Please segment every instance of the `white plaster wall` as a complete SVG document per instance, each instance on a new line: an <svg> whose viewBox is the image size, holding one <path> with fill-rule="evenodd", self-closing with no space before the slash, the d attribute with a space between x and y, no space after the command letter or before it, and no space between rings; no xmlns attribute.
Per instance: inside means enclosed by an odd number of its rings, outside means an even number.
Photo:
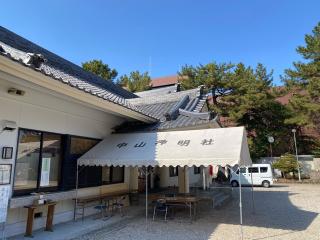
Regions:
<svg viewBox="0 0 320 240"><path fill-rule="evenodd" d="M177 186L178 186L178 176L172 177L169 176L169 167L161 167L160 170L160 187ZM201 174L194 174L194 170L193 167L189 167L189 185L191 186L196 184L197 183L201 183L201 178L202 180Z"/></svg>
<svg viewBox="0 0 320 240"><path fill-rule="evenodd" d="M23 84L9 82L2 78L0 73L0 120L8 120L15 121L20 128L27 128L58 133L75 135L102 139L111 132L113 127L121 123L124 119L75 102L71 99L63 98L47 91L47 90ZM8 210L7 224L6 229L7 236L23 233L25 231L26 209L22 208L17 208ZM56 223L73 219L73 204L72 199L58 202L56 209L56 213L54 221ZM0 136L0 150L5 146L14 147L14 156L16 152L17 138L18 129L13 132L3 132ZM130 171L125 170L125 183L121 184L111 185L102 187L101 191L106 192L116 190L128 189L128 184L130 176ZM25 96L13 96L8 94L7 91L11 86L26 91ZM100 191L100 188L92 188L88 189L81 189L82 194L90 195ZM43 227L45 223L44 217L35 221L34 229ZM15 156L10 160L3 160L0 155L0 163L10 163L14 166ZM93 210L91 208L88 213Z"/></svg>

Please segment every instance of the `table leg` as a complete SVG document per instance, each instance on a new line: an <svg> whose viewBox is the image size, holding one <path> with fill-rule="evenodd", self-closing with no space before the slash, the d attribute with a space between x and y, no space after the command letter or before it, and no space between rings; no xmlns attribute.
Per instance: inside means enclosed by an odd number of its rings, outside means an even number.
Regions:
<svg viewBox="0 0 320 240"><path fill-rule="evenodd" d="M48 207L47 218L45 231L53 231L53 227L52 227L54 212L55 205L49 205Z"/></svg>
<svg viewBox="0 0 320 240"><path fill-rule="evenodd" d="M34 213L35 209L33 208L28 208L28 213L27 222L25 236L28 237L33 237L32 234L33 227Z"/></svg>

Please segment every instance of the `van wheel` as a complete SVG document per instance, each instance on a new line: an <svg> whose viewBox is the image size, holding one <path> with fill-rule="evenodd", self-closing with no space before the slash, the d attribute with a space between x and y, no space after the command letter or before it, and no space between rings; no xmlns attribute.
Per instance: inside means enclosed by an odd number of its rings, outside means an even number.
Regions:
<svg viewBox="0 0 320 240"><path fill-rule="evenodd" d="M265 180L265 181L262 182L262 186L266 188L269 188L270 186L270 182Z"/></svg>
<svg viewBox="0 0 320 240"><path fill-rule="evenodd" d="M238 187L239 185L239 183L238 182L234 180L234 181L231 182L231 186L234 187Z"/></svg>

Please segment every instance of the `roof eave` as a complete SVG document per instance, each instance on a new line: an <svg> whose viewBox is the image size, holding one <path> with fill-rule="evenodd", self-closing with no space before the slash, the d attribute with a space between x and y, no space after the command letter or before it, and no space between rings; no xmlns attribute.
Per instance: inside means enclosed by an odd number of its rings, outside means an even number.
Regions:
<svg viewBox="0 0 320 240"><path fill-rule="evenodd" d="M158 121L157 119L151 117L127 108L109 101L87 93L80 90L71 86L52 79L52 78L25 66L8 58L8 57L0 55L0 68L2 71L19 78L42 87L64 95L68 96L84 103L92 105L104 111L110 112L127 117L141 121L147 123L152 123Z"/></svg>

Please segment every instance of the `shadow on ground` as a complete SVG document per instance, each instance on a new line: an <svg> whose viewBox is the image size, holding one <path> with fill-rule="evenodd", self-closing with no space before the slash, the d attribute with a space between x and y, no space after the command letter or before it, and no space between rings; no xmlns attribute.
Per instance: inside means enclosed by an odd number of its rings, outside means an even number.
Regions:
<svg viewBox="0 0 320 240"><path fill-rule="evenodd" d="M141 239L145 240L149 239L156 240L173 239L177 240L200 239L206 240L211 239L239 239L240 234L239 215L239 199L238 190L233 191L233 199L227 204L217 209L212 209L209 202L203 202L199 204L197 221L190 223L188 216L188 211L179 210L173 219L169 218L168 222L164 222L160 215L154 222L151 219L151 213L147 226L144 217L144 213L142 210L137 216L133 216L129 219L124 220L118 224L85 235L76 239L82 239L86 240L93 239L98 240L102 239L107 240L115 239L130 240ZM280 239L292 239L292 233L296 234L302 232L307 229L317 216L317 212L303 210L292 204L290 197L299 197L299 193L291 193L283 189L279 192L274 187L272 191L260 189L254 192L255 206L255 211L253 212L252 198L250 188L243 188L243 226L245 239L267 239L270 237Z"/></svg>

